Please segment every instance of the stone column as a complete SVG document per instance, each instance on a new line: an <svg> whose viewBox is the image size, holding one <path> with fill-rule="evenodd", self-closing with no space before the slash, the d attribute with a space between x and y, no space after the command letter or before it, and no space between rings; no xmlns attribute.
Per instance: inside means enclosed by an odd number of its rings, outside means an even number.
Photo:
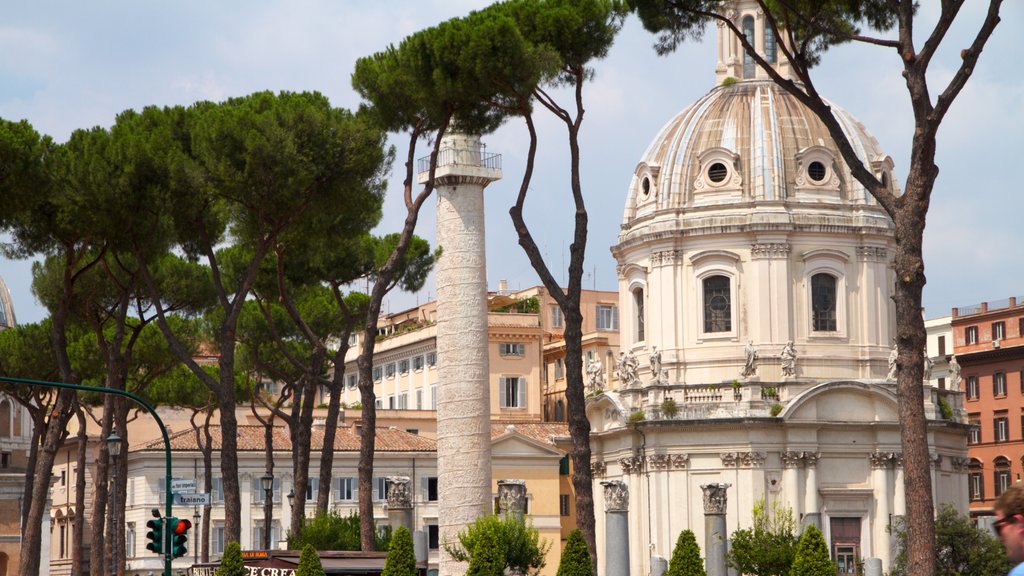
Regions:
<svg viewBox="0 0 1024 576"><path fill-rule="evenodd" d="M725 516L726 512L727 496L726 491L732 485L728 483L713 483L709 484L702 484L705 519L705 558L707 576L726 576L726 558L728 534Z"/></svg>
<svg viewBox="0 0 1024 576"><path fill-rule="evenodd" d="M605 576L630 576L629 540L628 519L628 488L624 481L615 480L600 482L604 488L605 510L605 539L606 543L605 558Z"/></svg>
<svg viewBox="0 0 1024 576"><path fill-rule="evenodd" d="M504 479L497 482L498 488L498 505L500 514L514 513L523 514L525 509L526 495L526 488L524 480L514 479Z"/></svg>
<svg viewBox="0 0 1024 576"><path fill-rule="evenodd" d="M873 526L873 537L878 544L875 548L875 553L885 565L889 565L890 559L889 553L890 549L889 543L890 536L887 530L890 521L889 492L889 460L886 454L877 452L869 456L871 465L873 469L873 494L876 505Z"/></svg>
<svg viewBox="0 0 1024 576"><path fill-rule="evenodd" d="M479 137L450 133L443 137L435 174L435 184L438 197L436 239L442 252L437 265L437 293L438 311L437 336L438 364L437 449L439 484L438 520L441 541L454 541L459 531L478 517L491 511L490 398L488 355L487 298L483 188L502 176L498 164L483 156ZM465 566L455 562L442 547L439 566L440 576L450 576L464 572ZM419 179L423 183L428 173L421 173Z"/></svg>
<svg viewBox="0 0 1024 576"><path fill-rule="evenodd" d="M799 518L803 511L803 504L800 500L799 473L799 466L802 462L800 452L788 451L784 451L781 455L784 470L782 479L785 502L792 510L795 516Z"/></svg>
<svg viewBox="0 0 1024 576"><path fill-rule="evenodd" d="M902 453L893 453L892 460L895 467L895 481L893 503L893 515L903 517L906 513L905 494Z"/></svg>
<svg viewBox="0 0 1024 576"><path fill-rule="evenodd" d="M820 502L816 476L816 467L821 454L818 453L805 452L803 458L806 468L805 508L804 525L812 524L821 530L822 526L820 508Z"/></svg>
<svg viewBox="0 0 1024 576"><path fill-rule="evenodd" d="M413 510L410 486L411 482L409 476L389 476L385 478L386 486L389 523L393 529L403 526L412 532L413 528Z"/></svg>

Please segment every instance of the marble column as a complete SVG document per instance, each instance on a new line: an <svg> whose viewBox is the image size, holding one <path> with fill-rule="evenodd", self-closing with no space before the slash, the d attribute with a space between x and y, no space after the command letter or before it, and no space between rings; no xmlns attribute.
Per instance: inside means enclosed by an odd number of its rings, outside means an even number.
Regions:
<svg viewBox="0 0 1024 576"><path fill-rule="evenodd" d="M902 453L896 453L892 455L892 460L895 467L895 478L893 510L893 515L903 517L906 513L906 507Z"/></svg>
<svg viewBox="0 0 1024 576"><path fill-rule="evenodd" d="M727 489L732 485L728 483L713 483L709 484L702 484L705 519L705 560L707 576L727 576L726 559L728 535L726 520Z"/></svg>
<svg viewBox="0 0 1024 576"><path fill-rule="evenodd" d="M887 530L890 520L889 491L889 459L885 453L876 452L869 456L873 472L873 495L876 507L874 515L873 530L873 537L877 545L873 547L875 554L888 567L890 560L890 535Z"/></svg>
<svg viewBox="0 0 1024 576"><path fill-rule="evenodd" d="M483 155L480 137L449 132L442 140L435 176L437 203L436 243L442 251L437 266L437 339L438 361L437 450L439 486L438 521L441 541L454 541L459 531L480 516L491 512L490 395L487 312L487 291L483 187L501 177L500 168ZM440 576L452 576L465 572L465 565L455 561L442 547L439 565ZM424 182L427 173L420 173L419 180Z"/></svg>
<svg viewBox="0 0 1024 576"><path fill-rule="evenodd" d="M804 525L812 524L821 530L822 526L820 508L820 500L816 475L816 467L821 453L817 453L805 452L803 458L806 468L805 508Z"/></svg>
<svg viewBox="0 0 1024 576"><path fill-rule="evenodd" d="M781 452L781 458L783 465L783 478L782 478L784 498L785 503L790 507L798 519L803 512L803 504L800 500L799 471L799 466L802 462L800 452L789 451Z"/></svg>
<svg viewBox="0 0 1024 576"><path fill-rule="evenodd" d="M514 479L504 479L497 482L498 488L498 505L500 514L506 514L510 512L522 515L525 509L526 495L526 488L524 480Z"/></svg>
<svg viewBox="0 0 1024 576"><path fill-rule="evenodd" d="M410 487L411 483L409 476L389 476L385 478L386 486L389 523L393 529L403 526L411 532L413 528L413 508Z"/></svg>
<svg viewBox="0 0 1024 576"><path fill-rule="evenodd" d="M629 538L628 521L628 488L625 482L617 480L600 482L604 488L605 510L605 539L606 543L605 558L605 576L630 576Z"/></svg>

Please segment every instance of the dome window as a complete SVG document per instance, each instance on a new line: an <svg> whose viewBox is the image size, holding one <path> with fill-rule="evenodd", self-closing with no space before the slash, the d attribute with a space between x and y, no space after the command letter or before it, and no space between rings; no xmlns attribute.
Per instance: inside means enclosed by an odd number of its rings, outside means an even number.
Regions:
<svg viewBox="0 0 1024 576"><path fill-rule="evenodd" d="M651 184L649 177L645 176L642 180L641 184L642 192L645 197L650 194Z"/></svg>
<svg viewBox="0 0 1024 576"><path fill-rule="evenodd" d="M819 161L812 161L808 167L808 175L813 181L819 183L825 180L827 173L825 165Z"/></svg>
<svg viewBox="0 0 1024 576"><path fill-rule="evenodd" d="M710 181L714 183L720 183L724 181L728 174L728 168L723 162L715 162L709 166L707 173Z"/></svg>

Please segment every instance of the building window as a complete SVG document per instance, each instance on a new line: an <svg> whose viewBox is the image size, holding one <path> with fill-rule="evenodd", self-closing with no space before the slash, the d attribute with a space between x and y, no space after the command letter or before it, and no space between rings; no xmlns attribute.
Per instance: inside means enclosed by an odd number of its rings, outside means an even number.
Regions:
<svg viewBox="0 0 1024 576"><path fill-rule="evenodd" d="M386 477L374 477L372 480L372 485L373 489L372 496L372 501L385 501L387 494L387 486Z"/></svg>
<svg viewBox="0 0 1024 576"><path fill-rule="evenodd" d="M499 352L501 356L515 356L520 357L525 355L525 343L501 342L499 345Z"/></svg>
<svg viewBox="0 0 1024 576"><path fill-rule="evenodd" d="M559 422L565 421L565 404L563 400L559 399L554 402L554 421Z"/></svg>
<svg viewBox="0 0 1024 576"><path fill-rule="evenodd" d="M264 542L265 526L263 520L258 520L253 522L252 535L252 550L264 550ZM280 525L278 521L271 521L270 544L272 548L277 546L278 541L280 538Z"/></svg>
<svg viewBox="0 0 1024 576"><path fill-rule="evenodd" d="M499 391L501 408L526 408L526 378L518 376L504 376L500 378Z"/></svg>
<svg viewBox="0 0 1024 576"><path fill-rule="evenodd" d="M423 410L423 389L416 389L416 410Z"/></svg>
<svg viewBox="0 0 1024 576"><path fill-rule="evenodd" d="M992 336L992 340L1001 340L1005 338L1005 322L1001 321L993 322L991 326Z"/></svg>
<svg viewBox="0 0 1024 576"><path fill-rule="evenodd" d="M564 325L564 320L562 312L558 305L554 305L550 307L550 311L551 325L554 328L562 328Z"/></svg>
<svg viewBox="0 0 1024 576"><path fill-rule="evenodd" d="M398 370L400 374L407 374L409 371L410 363L408 359L404 359L398 362Z"/></svg>
<svg viewBox="0 0 1024 576"><path fill-rule="evenodd" d="M408 409L408 393L401 393L398 397L398 404L397 408L401 410Z"/></svg>
<svg viewBox="0 0 1024 576"><path fill-rule="evenodd" d="M984 500L983 475L980 461L976 459L972 459L969 468L969 499L972 501L979 501Z"/></svg>
<svg viewBox="0 0 1024 576"><path fill-rule="evenodd" d="M565 369L564 358L560 357L555 359L555 363L554 374L556 380L563 379L565 376Z"/></svg>
<svg viewBox="0 0 1024 576"><path fill-rule="evenodd" d="M382 377L382 367L378 366L374 366L373 369L373 380L376 381L380 381Z"/></svg>
<svg viewBox="0 0 1024 576"><path fill-rule="evenodd" d="M1011 477L1010 464L1009 460L1004 457L997 457L994 462L994 496L998 498L1011 484Z"/></svg>
<svg viewBox="0 0 1024 576"><path fill-rule="evenodd" d="M644 292L642 288L637 288L632 291L634 307L634 321L636 326L634 335L637 342L645 341L645 305Z"/></svg>
<svg viewBox="0 0 1024 576"><path fill-rule="evenodd" d="M125 544L126 556L130 558L136 556L136 549L135 551L136 543L136 526L135 522L126 522L125 537Z"/></svg>
<svg viewBox="0 0 1024 576"><path fill-rule="evenodd" d="M319 478L307 478L306 496L306 500L309 502L315 501L318 497L319 485Z"/></svg>
<svg viewBox="0 0 1024 576"><path fill-rule="evenodd" d="M818 331L835 332L837 328L836 313L836 278L830 274L820 273L815 275L811 278L813 330Z"/></svg>
<svg viewBox="0 0 1024 576"><path fill-rule="evenodd" d="M260 477L254 477L251 479L252 495L252 504L263 504L265 500L265 493L261 485ZM281 478L275 476L273 481L272 498L273 502L278 503L281 501Z"/></svg>
<svg viewBox="0 0 1024 576"><path fill-rule="evenodd" d="M377 398L374 403L376 409L383 409L383 402L381 398Z"/></svg>
<svg viewBox="0 0 1024 576"><path fill-rule="evenodd" d="M395 401L395 396L390 394L387 398L388 404L388 409L394 409L396 408Z"/></svg>
<svg viewBox="0 0 1024 576"><path fill-rule="evenodd" d="M428 548L431 550L439 550L439 530L438 525L434 524L427 524L428 542Z"/></svg>
<svg viewBox="0 0 1024 576"><path fill-rule="evenodd" d="M596 309L597 321L597 330L612 331L618 329L618 322L617 307L613 305L598 305Z"/></svg>
<svg viewBox="0 0 1024 576"><path fill-rule="evenodd" d="M754 18L748 15L742 18L742 29L744 37L749 45L754 46L755 39L754 24ZM755 73L755 63L753 59L747 51L741 47L743 54L743 78L753 78Z"/></svg>
<svg viewBox="0 0 1024 576"><path fill-rule="evenodd" d="M225 544L224 539L224 528L223 521L215 521L211 527L211 553L215 556L221 556L223 553Z"/></svg>
<svg viewBox="0 0 1024 576"><path fill-rule="evenodd" d="M946 341L945 336L941 335L937 337L938 353L939 356L946 356Z"/></svg>
<svg viewBox="0 0 1024 576"><path fill-rule="evenodd" d="M965 329L965 341L967 345L972 345L978 343L978 331L977 326L970 326Z"/></svg>
<svg viewBox="0 0 1024 576"><path fill-rule="evenodd" d="M969 414L969 421L970 429L968 439L968 444L977 444L981 442L980 415L978 414ZM1024 424L1024 416L1022 416L1022 424Z"/></svg>
<svg viewBox="0 0 1024 576"><path fill-rule="evenodd" d="M1007 390L1005 373L999 372L993 373L993 396L1000 397L1006 396Z"/></svg>
<svg viewBox="0 0 1024 576"><path fill-rule="evenodd" d="M771 24L766 21L764 33L765 48L764 46L765 60L771 63L776 63L777 59L777 50L776 39Z"/></svg>
<svg viewBox="0 0 1024 576"><path fill-rule="evenodd" d="M396 373L396 367L395 363L390 363L385 366L385 378L393 378Z"/></svg>
<svg viewBox="0 0 1024 576"><path fill-rule="evenodd" d="M1020 337L1024 337L1024 317L1022 317L1018 319L1018 336Z"/></svg>
<svg viewBox="0 0 1024 576"><path fill-rule="evenodd" d="M570 495L564 494L559 495L559 500L560 516L565 517L570 516Z"/></svg>
<svg viewBox="0 0 1024 576"><path fill-rule="evenodd" d="M431 405L431 410L437 410L438 395L437 384L430 385Z"/></svg>
<svg viewBox="0 0 1024 576"><path fill-rule="evenodd" d="M350 389L355 389L357 386L358 379L356 374L350 374L346 376L347 382L347 387Z"/></svg>
<svg viewBox="0 0 1024 576"><path fill-rule="evenodd" d="M727 332L732 331L731 322L731 297L730 278L719 275L703 279L704 329L704 333Z"/></svg>
<svg viewBox="0 0 1024 576"><path fill-rule="evenodd" d="M423 356L415 356L412 361L414 371L418 371L422 370L423 366Z"/></svg>
<svg viewBox="0 0 1024 576"><path fill-rule="evenodd" d="M1008 418L1005 413L998 413L994 419L994 436L995 442L1007 442L1009 439L1009 433Z"/></svg>
<svg viewBox="0 0 1024 576"><path fill-rule="evenodd" d="M223 482L221 477L213 477L211 480L211 499L213 503L222 503L224 500Z"/></svg>
<svg viewBox="0 0 1024 576"><path fill-rule="evenodd" d="M350 477L340 477L332 479L332 492L335 502L341 502L354 501L356 493L356 478Z"/></svg>
<svg viewBox="0 0 1024 576"><path fill-rule="evenodd" d="M426 358L427 365L430 367L436 366L437 361L435 352L427 353Z"/></svg>
<svg viewBox="0 0 1024 576"><path fill-rule="evenodd" d="M424 480L424 492L427 502L434 502L438 501L438 477L426 477Z"/></svg>
<svg viewBox="0 0 1024 576"><path fill-rule="evenodd" d="M968 400L977 400L979 397L979 389L978 380L977 376L968 376L965 383L966 391L966 395Z"/></svg>
<svg viewBox="0 0 1024 576"><path fill-rule="evenodd" d="M946 380L944 377L940 377L939 379L938 377L938 387L941 391L946 389Z"/></svg>

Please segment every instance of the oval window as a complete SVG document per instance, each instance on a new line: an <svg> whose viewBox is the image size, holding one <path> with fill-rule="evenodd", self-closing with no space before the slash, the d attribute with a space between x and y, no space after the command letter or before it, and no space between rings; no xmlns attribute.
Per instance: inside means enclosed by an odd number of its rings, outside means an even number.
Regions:
<svg viewBox="0 0 1024 576"><path fill-rule="evenodd" d="M708 169L707 173L710 180L715 183L720 183L724 181L728 174L728 169L725 164L718 162L714 162Z"/></svg>
<svg viewBox="0 0 1024 576"><path fill-rule="evenodd" d="M826 176L826 169L823 163L814 160L808 167L808 174L811 179L816 182L822 182Z"/></svg>
<svg viewBox="0 0 1024 576"><path fill-rule="evenodd" d="M648 196L650 192L651 184L649 178L645 176L642 181L642 192L644 196Z"/></svg>

